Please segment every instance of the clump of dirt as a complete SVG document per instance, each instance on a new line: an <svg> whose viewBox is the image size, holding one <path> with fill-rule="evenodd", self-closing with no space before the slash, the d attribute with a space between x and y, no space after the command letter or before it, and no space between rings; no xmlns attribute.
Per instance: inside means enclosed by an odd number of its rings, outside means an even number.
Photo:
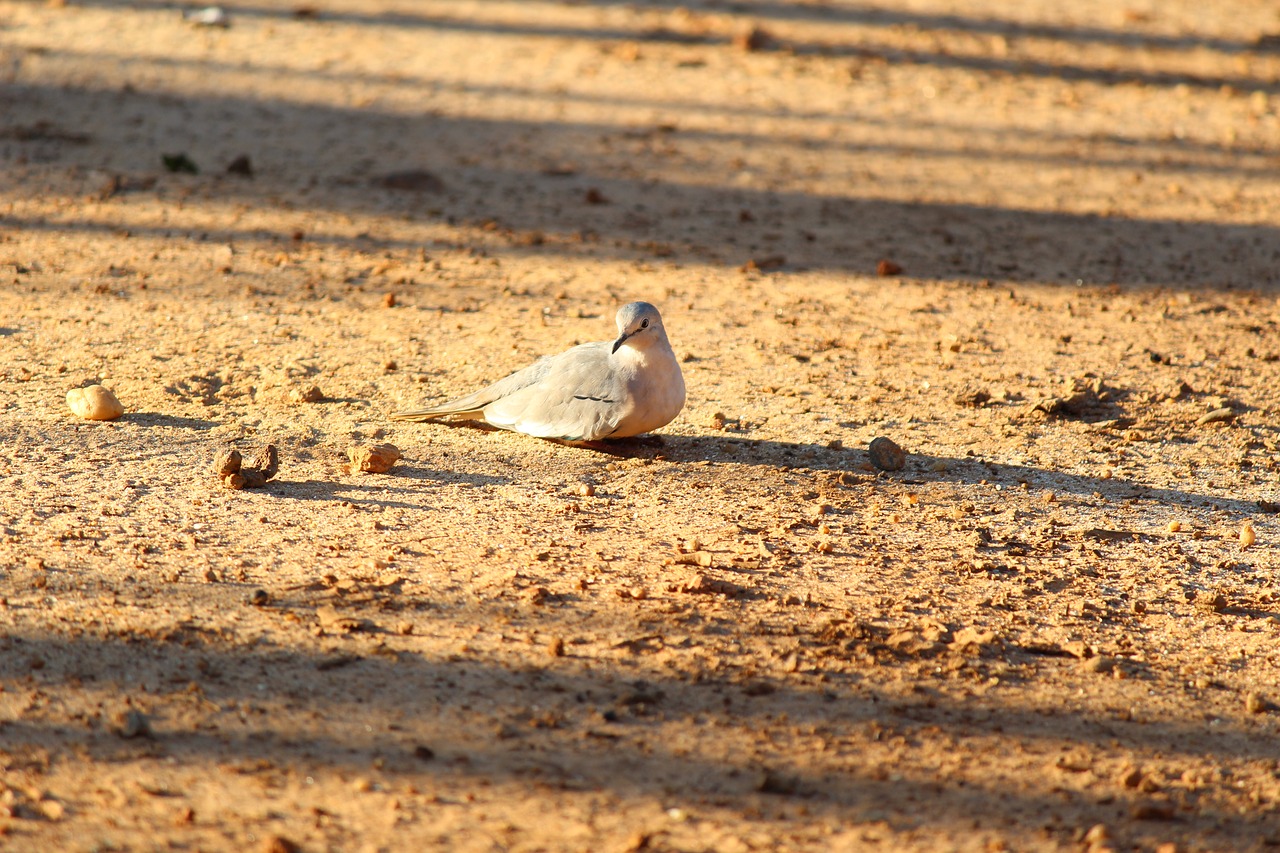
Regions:
<svg viewBox="0 0 1280 853"><path fill-rule="evenodd" d="M275 476L279 469L279 459L278 452L274 445L269 444L245 463L239 451L235 449L229 449L220 453L214 461L213 468L215 473L226 487L233 490L252 488L263 488L271 478Z"/></svg>

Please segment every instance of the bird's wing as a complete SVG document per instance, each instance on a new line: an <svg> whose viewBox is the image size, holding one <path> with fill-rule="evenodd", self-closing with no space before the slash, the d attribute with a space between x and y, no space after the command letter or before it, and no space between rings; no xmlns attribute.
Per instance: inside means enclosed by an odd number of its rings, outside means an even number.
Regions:
<svg viewBox="0 0 1280 853"><path fill-rule="evenodd" d="M525 386L487 405L484 410L485 420L492 425L539 437L573 441L590 441L603 438L612 433L633 404L626 377L609 358L610 343L592 343L581 345L551 359L546 371L537 382Z"/></svg>
<svg viewBox="0 0 1280 853"><path fill-rule="evenodd" d="M545 355L532 364L471 394L428 408L392 413L389 417L394 420L419 421L449 415L480 415L488 405L540 381L548 372L555 358Z"/></svg>

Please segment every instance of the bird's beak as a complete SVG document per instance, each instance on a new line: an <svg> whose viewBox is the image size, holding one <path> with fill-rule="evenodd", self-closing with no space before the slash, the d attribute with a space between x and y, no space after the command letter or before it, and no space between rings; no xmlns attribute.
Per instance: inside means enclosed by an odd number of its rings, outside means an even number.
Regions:
<svg viewBox="0 0 1280 853"><path fill-rule="evenodd" d="M612 346L611 353L615 353L628 338L630 334L624 332L616 339Z"/></svg>

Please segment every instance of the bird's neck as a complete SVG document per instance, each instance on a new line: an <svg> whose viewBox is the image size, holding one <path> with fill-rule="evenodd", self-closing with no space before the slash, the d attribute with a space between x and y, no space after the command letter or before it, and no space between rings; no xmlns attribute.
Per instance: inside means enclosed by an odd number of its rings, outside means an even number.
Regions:
<svg viewBox="0 0 1280 853"><path fill-rule="evenodd" d="M641 366L663 358L671 353L670 344L664 339L647 341L642 345L626 342L613 354L613 358L620 364L630 364Z"/></svg>

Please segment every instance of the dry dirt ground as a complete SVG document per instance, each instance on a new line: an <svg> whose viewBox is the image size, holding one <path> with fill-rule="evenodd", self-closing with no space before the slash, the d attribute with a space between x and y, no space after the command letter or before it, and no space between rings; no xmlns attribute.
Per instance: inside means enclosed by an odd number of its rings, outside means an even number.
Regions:
<svg viewBox="0 0 1280 853"><path fill-rule="evenodd" d="M12 851L201 850L1263 850L1280 845L1280 485L1280 51L1280 16L1272 2L911 0L907 2L582 2L263 0L226 3L227 26L200 26L161 0L0 1L0 846ZM390 423L387 412L458 394L577 341L610 338L615 307L638 298L661 306L690 389L687 410L658 436L600 452L463 426ZM280 471L264 490L229 491L209 470L219 450L279 448ZM94 381L113 387L128 413L104 424L73 418L64 395ZM391 441L405 456L387 475L347 470L349 446ZM906 468L886 474L868 465L867 442L880 435L908 451Z"/></svg>

